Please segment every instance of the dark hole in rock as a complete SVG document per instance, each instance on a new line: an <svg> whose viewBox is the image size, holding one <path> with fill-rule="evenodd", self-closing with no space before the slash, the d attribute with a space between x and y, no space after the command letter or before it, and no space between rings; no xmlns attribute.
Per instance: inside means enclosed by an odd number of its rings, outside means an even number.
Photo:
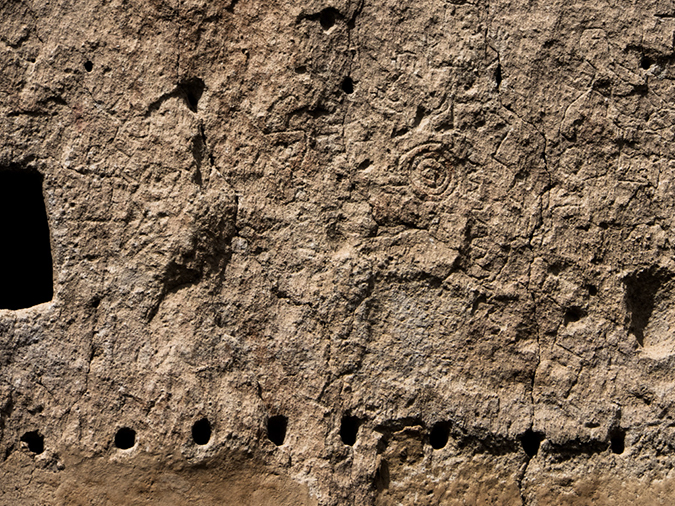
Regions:
<svg viewBox="0 0 675 506"><path fill-rule="evenodd" d="M210 440L212 431L210 422L206 418L202 418L193 424L192 429L192 436L195 443L199 445L206 445Z"/></svg>
<svg viewBox="0 0 675 506"><path fill-rule="evenodd" d="M495 70L495 80L498 87L501 84L502 80L502 71L501 64L498 64Z"/></svg>
<svg viewBox="0 0 675 506"><path fill-rule="evenodd" d="M594 285L590 284L586 286L588 287L587 288L589 295L594 296L596 296L598 292L598 288Z"/></svg>
<svg viewBox="0 0 675 506"><path fill-rule="evenodd" d="M541 441L543 440L543 435L539 433L535 432L530 429L523 434L520 438L520 441L523 449L528 457L534 457L537 453L539 449Z"/></svg>
<svg viewBox="0 0 675 506"><path fill-rule="evenodd" d="M640 65L642 69L647 70L654 64L654 62L649 56L645 55L643 55L640 61Z"/></svg>
<svg viewBox="0 0 675 506"><path fill-rule="evenodd" d="M52 260L49 227L42 192L42 176L37 172L25 170L0 170L0 235L3 245L0 249L0 265L2 281L0 288L0 309L9 309L14 310L29 307L52 300L53 295L53 283Z"/></svg>
<svg viewBox="0 0 675 506"><path fill-rule="evenodd" d="M267 431L268 437L275 445L280 446L284 443L285 438L287 429L287 424L288 420L286 416L281 415L277 415L268 419L267 426Z"/></svg>
<svg viewBox="0 0 675 506"><path fill-rule="evenodd" d="M586 314L584 310L577 306L572 306L566 310L564 317L564 324L566 325L572 322L576 322L583 318Z"/></svg>
<svg viewBox="0 0 675 506"><path fill-rule="evenodd" d="M369 159L365 159L365 160L361 162L358 166L358 170L365 170L372 165L372 161Z"/></svg>
<svg viewBox="0 0 675 506"><path fill-rule="evenodd" d="M305 74L307 71L307 67L305 66L299 66L295 68L295 72L298 74Z"/></svg>
<svg viewBox="0 0 675 506"><path fill-rule="evenodd" d="M327 31L335 25L336 21L340 14L337 10L331 7L332 8L327 8L321 11L319 15L319 21L323 30Z"/></svg>
<svg viewBox="0 0 675 506"><path fill-rule="evenodd" d="M440 449L446 446L449 436L449 425L444 422L437 422L432 428L429 437L430 443L433 449Z"/></svg>
<svg viewBox="0 0 675 506"><path fill-rule="evenodd" d="M93 63L90 61L86 61L84 64L85 69L87 72L91 72L93 69Z"/></svg>
<svg viewBox="0 0 675 506"><path fill-rule="evenodd" d="M136 441L136 431L130 428L125 427L118 430L115 436L114 443L117 448L125 450L131 448L135 445Z"/></svg>
<svg viewBox="0 0 675 506"><path fill-rule="evenodd" d="M35 454L39 454L43 453L44 449L44 440L43 436L36 431L31 431L24 434L20 439L27 444L29 450Z"/></svg>
<svg viewBox="0 0 675 506"><path fill-rule="evenodd" d="M552 274L556 276L560 275L561 273L567 269L567 266L562 263L558 262L554 262L548 266L548 271Z"/></svg>
<svg viewBox="0 0 675 506"><path fill-rule="evenodd" d="M342 441L345 445L353 446L356 442L358 430L360 425L360 419L354 416L343 416L341 423L340 434Z"/></svg>
<svg viewBox="0 0 675 506"><path fill-rule="evenodd" d="M341 89L347 94L352 94L354 91L354 85L353 80L349 77L345 77L342 82L341 85Z"/></svg>
<svg viewBox="0 0 675 506"><path fill-rule="evenodd" d="M198 103L202 96L205 88L205 84L203 80L199 78L192 78L182 82L179 86L179 92L183 97L186 104L191 111L196 113L197 111Z"/></svg>
<svg viewBox="0 0 675 506"><path fill-rule="evenodd" d="M619 431L614 433L611 437L610 442L610 448L613 454L622 454L625 449L625 431Z"/></svg>

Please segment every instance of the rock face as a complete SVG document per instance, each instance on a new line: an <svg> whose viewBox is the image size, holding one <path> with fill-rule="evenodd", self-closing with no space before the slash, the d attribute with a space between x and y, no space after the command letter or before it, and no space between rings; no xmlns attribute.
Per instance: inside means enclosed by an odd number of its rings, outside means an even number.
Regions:
<svg viewBox="0 0 675 506"><path fill-rule="evenodd" d="M669 1L595 2L480 0L277 1L239 0L30 0L0 5L0 504L456 505L669 504L675 499L675 266L671 233L675 214L675 5Z"/></svg>

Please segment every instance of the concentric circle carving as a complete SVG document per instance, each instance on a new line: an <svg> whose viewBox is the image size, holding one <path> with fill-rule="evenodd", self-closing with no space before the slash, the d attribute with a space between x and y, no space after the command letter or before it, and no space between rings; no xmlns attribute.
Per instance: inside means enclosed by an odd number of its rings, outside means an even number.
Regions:
<svg viewBox="0 0 675 506"><path fill-rule="evenodd" d="M423 196L438 198L452 191L454 185L452 165L447 153L441 143L428 143L414 148L401 158L400 165L401 170L408 173L410 183L415 192Z"/></svg>

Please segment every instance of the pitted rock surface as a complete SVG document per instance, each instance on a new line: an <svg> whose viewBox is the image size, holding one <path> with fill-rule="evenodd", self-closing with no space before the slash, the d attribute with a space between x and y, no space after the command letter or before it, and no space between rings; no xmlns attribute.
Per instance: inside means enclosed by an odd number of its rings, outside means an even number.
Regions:
<svg viewBox="0 0 675 506"><path fill-rule="evenodd" d="M39 177L49 229L53 275L31 266L33 247L0 265L1 300L40 285L50 294L25 306L0 308L0 504L464 505L669 504L675 499L675 265L671 232L675 211L675 4L667 0L632 2L397 0L217 0L30 0L0 5L0 177L7 200L22 191L5 172ZM1 205L0 226L18 223L23 236L0 240L1 249L12 252L36 232L13 205Z"/></svg>

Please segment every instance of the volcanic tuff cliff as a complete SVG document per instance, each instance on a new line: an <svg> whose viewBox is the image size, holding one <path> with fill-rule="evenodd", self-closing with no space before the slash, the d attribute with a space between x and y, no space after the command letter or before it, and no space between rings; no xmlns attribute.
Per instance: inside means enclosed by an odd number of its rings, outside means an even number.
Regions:
<svg viewBox="0 0 675 506"><path fill-rule="evenodd" d="M0 505L82 504L427 505L671 504L675 498L675 266L672 237L675 212L675 3L663 1L359 0L223 0L3 0L0 8Z"/></svg>

